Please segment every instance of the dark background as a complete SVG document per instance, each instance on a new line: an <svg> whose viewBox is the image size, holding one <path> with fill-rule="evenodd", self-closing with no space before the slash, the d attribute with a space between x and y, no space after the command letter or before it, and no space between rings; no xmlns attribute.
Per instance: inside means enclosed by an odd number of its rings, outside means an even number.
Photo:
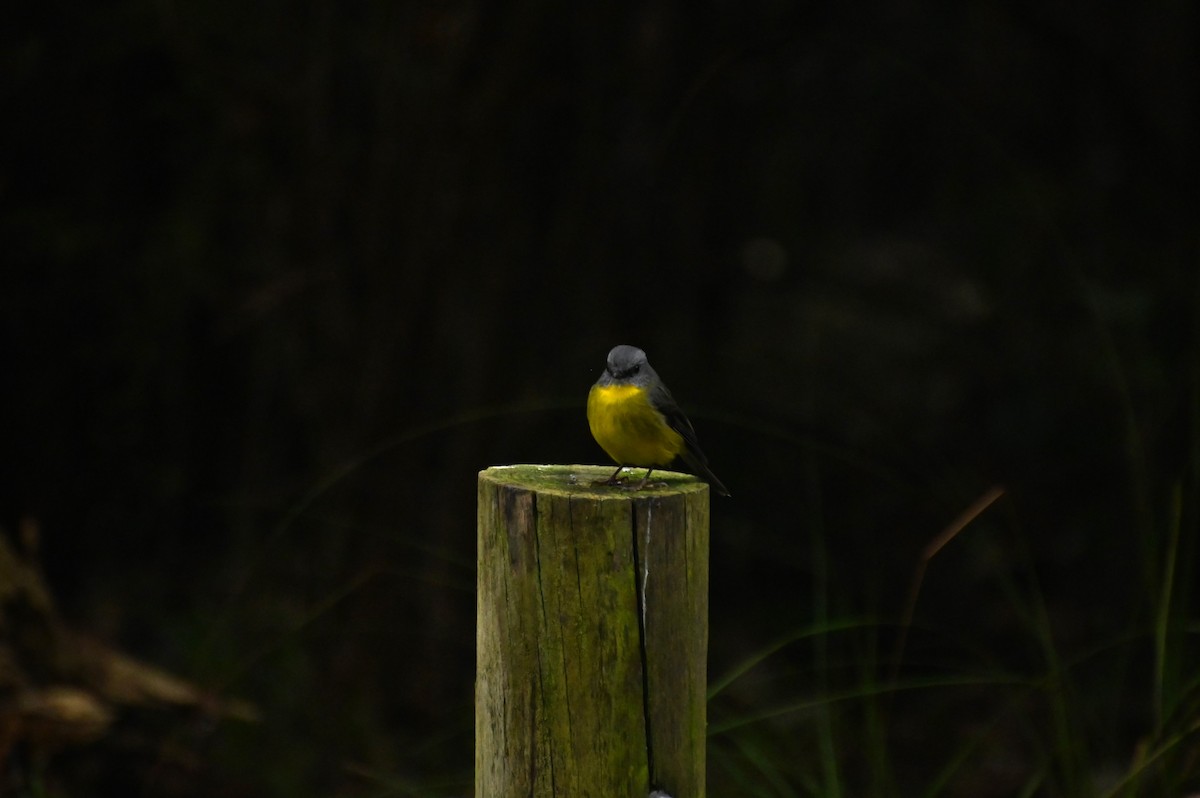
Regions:
<svg viewBox="0 0 1200 798"><path fill-rule="evenodd" d="M896 1L868 7L652 0L637 7L539 2L128 3L30 5L0 28L0 225L3 431L0 525L37 519L43 565L70 623L215 691L255 702L260 724L172 722L163 738L63 754L48 766L52 785L125 794L464 795L471 789L475 472L494 463L607 461L588 434L582 402L614 343L641 345L696 424L714 469L734 495L712 501L711 679L785 644L711 701L713 726L775 713L710 738L710 795L919 794L941 783L949 795L1082 794L1118 779L1164 731L1152 635L1162 607L1184 629L1195 539L1198 386L1197 13L1192 3L1086 4L967 1L935 11ZM982 678L982 685L898 690L885 706L860 694L885 685L904 603L925 546L993 485L1008 493L929 562L899 679ZM1175 729L1195 722L1195 659L1178 639ZM1164 568L1175 573L1171 598L1163 605Z"/></svg>

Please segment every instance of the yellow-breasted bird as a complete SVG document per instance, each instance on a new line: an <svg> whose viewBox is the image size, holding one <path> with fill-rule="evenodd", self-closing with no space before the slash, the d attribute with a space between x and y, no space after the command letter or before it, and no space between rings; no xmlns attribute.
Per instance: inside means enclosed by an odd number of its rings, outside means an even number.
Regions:
<svg viewBox="0 0 1200 798"><path fill-rule="evenodd" d="M619 475L625 467L646 467L646 476L633 488L639 490L645 486L654 468L666 466L678 457L698 476L702 477L719 494L729 496L729 492L709 468L693 427L647 360L646 353L637 347L619 344L609 352L605 370L590 390L587 407L587 415L593 437L619 467L604 484L620 484Z"/></svg>

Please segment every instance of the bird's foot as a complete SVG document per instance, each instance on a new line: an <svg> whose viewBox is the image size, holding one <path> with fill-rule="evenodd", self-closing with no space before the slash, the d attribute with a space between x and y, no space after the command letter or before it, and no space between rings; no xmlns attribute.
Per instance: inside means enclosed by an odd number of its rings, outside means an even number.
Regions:
<svg viewBox="0 0 1200 798"><path fill-rule="evenodd" d="M618 469L612 476L606 479L593 481L592 485L618 487L623 490L630 491L639 491L645 488L667 488L668 484L662 481L649 482L649 479L653 469L649 469L644 477L637 481L630 477L619 475L622 469Z"/></svg>
<svg viewBox="0 0 1200 798"><path fill-rule="evenodd" d="M627 481L627 477L622 477L620 473L624 470L623 466L617 468L609 478L594 480L592 484L599 486L616 486L623 487Z"/></svg>
<svg viewBox="0 0 1200 798"><path fill-rule="evenodd" d="M669 487L669 483L662 481L657 481L649 482L645 480L641 480L635 484L626 484L629 480L623 480L620 486L622 489L630 491L639 491L645 489L664 489Z"/></svg>
<svg viewBox="0 0 1200 798"><path fill-rule="evenodd" d="M618 477L614 476L606 479L597 479L592 481L591 484L597 486L605 486L626 488L629 481L630 481L628 477Z"/></svg>
<svg viewBox="0 0 1200 798"><path fill-rule="evenodd" d="M632 488L625 488L633 490L639 491L647 487L656 488L661 488L666 487L666 483L661 481L650 483L650 477L654 469L650 468L641 480L637 485Z"/></svg>

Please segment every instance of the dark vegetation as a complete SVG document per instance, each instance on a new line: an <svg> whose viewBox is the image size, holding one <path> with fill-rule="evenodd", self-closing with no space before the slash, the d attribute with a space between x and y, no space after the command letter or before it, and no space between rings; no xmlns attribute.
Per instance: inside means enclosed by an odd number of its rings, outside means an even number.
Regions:
<svg viewBox="0 0 1200 798"><path fill-rule="evenodd" d="M715 470L735 496L713 503L710 795L1178 796L1199 789L1200 668L1194 598L1200 463L1200 209L1197 200L1197 9L1188 3L1068 5L979 1L928 12L898 1L877 6L650 2L635 7L537 2L26 4L0 27L0 314L3 348L0 526L36 532L38 557L65 623L224 699L251 702L257 723L166 707L124 712L100 739L47 751L24 739L9 747L4 784L26 795L467 795L471 781L475 472L497 462L604 462L583 421L583 400L613 343L643 346L695 423ZM930 558L908 628L901 623L923 550L993 486L1007 491Z"/></svg>

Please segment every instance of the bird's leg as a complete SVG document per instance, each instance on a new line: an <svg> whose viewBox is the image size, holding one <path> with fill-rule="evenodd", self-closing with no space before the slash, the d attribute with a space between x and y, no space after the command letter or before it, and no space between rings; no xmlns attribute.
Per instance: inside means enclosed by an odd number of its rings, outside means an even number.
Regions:
<svg viewBox="0 0 1200 798"><path fill-rule="evenodd" d="M650 481L650 474L654 473L654 468L646 468L646 474L638 484L634 486L625 488L625 490L632 491L640 491L644 487L670 487L663 481L654 482Z"/></svg>
<svg viewBox="0 0 1200 798"><path fill-rule="evenodd" d="M630 490L639 491L646 487L648 485L653 488L663 488L668 487L667 483L662 481L651 483L649 481L653 468L649 468L643 479L638 482L636 486L629 488Z"/></svg>
<svg viewBox="0 0 1200 798"><path fill-rule="evenodd" d="M618 467L614 473L606 480L596 480L592 483L598 485L623 485L623 480L619 479L618 476L625 467L624 465Z"/></svg>

